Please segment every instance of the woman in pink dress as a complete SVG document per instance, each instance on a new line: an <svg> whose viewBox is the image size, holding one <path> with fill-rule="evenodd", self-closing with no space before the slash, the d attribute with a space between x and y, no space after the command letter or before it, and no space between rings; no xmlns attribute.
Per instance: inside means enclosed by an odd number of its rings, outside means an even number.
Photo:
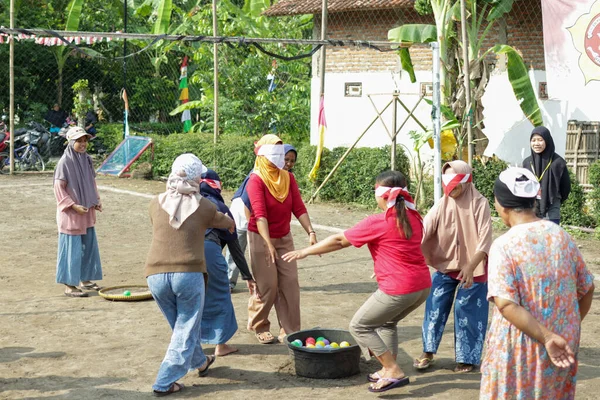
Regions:
<svg viewBox="0 0 600 400"><path fill-rule="evenodd" d="M551 221L538 219L533 206L540 186L535 176L528 170L521 168L510 168L499 175L494 188L496 210L510 230L495 241L490 251L489 262L488 300L495 304L493 316L482 367L482 377L480 399L546 399L551 400L574 399L577 369L577 356L580 338L581 323L591 307L594 289L593 277L586 266L576 244L567 232Z"/></svg>

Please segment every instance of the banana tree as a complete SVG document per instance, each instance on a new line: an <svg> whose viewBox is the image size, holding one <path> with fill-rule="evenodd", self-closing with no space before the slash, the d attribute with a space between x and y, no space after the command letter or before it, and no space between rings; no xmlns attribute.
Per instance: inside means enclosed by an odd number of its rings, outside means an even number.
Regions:
<svg viewBox="0 0 600 400"><path fill-rule="evenodd" d="M71 47L65 46L56 46L52 48L52 52L56 60L58 69L57 84L57 103L62 106L63 90L63 72L65 64L72 51ZM80 20L83 2L83 0L71 0L67 7L67 19L65 27L65 31L78 31Z"/></svg>

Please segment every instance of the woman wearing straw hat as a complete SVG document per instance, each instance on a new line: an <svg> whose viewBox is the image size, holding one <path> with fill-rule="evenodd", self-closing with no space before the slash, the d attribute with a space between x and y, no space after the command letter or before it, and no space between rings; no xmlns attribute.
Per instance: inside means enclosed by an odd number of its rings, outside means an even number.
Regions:
<svg viewBox="0 0 600 400"><path fill-rule="evenodd" d="M98 290L102 289L93 281L102 280L102 269L95 229L96 217L96 211L102 211L102 206L95 182L95 173L91 157L86 153L89 140L91 136L79 127L73 127L68 130L67 134L68 144L63 155L56 166L54 177L54 191L57 202L57 221L59 233L57 265L56 282L66 285L65 295L71 297L88 297L87 293L82 290Z"/></svg>

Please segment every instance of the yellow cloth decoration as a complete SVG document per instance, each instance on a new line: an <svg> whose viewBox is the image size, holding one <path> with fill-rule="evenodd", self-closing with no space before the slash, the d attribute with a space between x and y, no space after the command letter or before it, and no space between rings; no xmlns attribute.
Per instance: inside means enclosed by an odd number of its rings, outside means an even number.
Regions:
<svg viewBox="0 0 600 400"><path fill-rule="evenodd" d="M440 142L441 146L441 154L443 160L452 160L457 150L457 143L456 139L452 130L445 130L441 132ZM428 141L429 146L433 149L434 145L433 138L429 138Z"/></svg>
<svg viewBox="0 0 600 400"><path fill-rule="evenodd" d="M290 176L288 171L280 169L276 166L264 156L257 155L255 162L254 170L260 177L273 197L282 203L287 199L290 189ZM256 144L257 147L262 145L273 144L283 144L281 140L278 136L271 134L266 134Z"/></svg>

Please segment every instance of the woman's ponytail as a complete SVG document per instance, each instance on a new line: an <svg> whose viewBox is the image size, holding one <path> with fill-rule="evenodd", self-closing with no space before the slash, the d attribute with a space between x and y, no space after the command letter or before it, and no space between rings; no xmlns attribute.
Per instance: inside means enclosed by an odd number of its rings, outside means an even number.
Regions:
<svg viewBox="0 0 600 400"><path fill-rule="evenodd" d="M412 231L412 227L408 218L407 212L405 204L403 197L399 196L396 201L395 207L396 213L396 222L398 229L403 233L404 239L409 240L412 236L413 232Z"/></svg>

